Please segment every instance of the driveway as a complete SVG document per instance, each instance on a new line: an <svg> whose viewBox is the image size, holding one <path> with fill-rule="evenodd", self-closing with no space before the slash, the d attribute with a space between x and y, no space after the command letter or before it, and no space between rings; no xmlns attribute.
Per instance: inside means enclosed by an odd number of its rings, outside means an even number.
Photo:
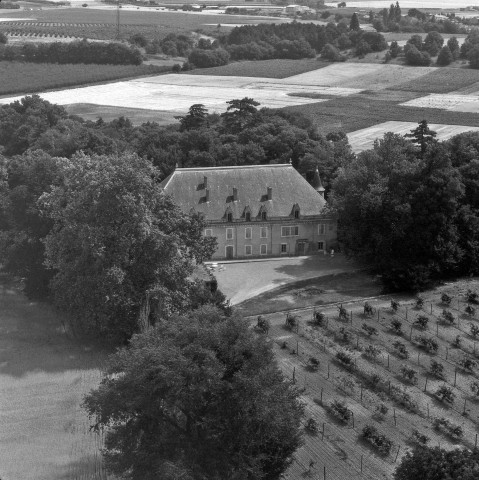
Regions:
<svg viewBox="0 0 479 480"><path fill-rule="evenodd" d="M272 259L244 262L218 262L213 272L217 279L219 288L230 300L232 304L236 304L267 291L283 285L307 279L353 271L358 269L357 264L341 255L336 254L332 259L329 255L317 255L313 256Z"/></svg>

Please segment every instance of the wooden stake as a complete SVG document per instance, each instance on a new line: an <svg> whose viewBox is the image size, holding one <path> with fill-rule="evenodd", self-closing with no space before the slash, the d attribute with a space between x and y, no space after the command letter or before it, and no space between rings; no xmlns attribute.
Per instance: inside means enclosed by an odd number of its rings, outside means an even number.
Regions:
<svg viewBox="0 0 479 480"><path fill-rule="evenodd" d="M426 376L426 380L424 390L425 393L427 390L428 376Z"/></svg>
<svg viewBox="0 0 479 480"><path fill-rule="evenodd" d="M406 305L406 314L405 317L407 321L408 315L408 309Z"/></svg>
<svg viewBox="0 0 479 480"><path fill-rule="evenodd" d="M475 447L473 448L477 449L477 445L478 435L476 432L475 439Z"/></svg>
<svg viewBox="0 0 479 480"><path fill-rule="evenodd" d="M323 389L321 387L320 399L322 405L323 402Z"/></svg>
<svg viewBox="0 0 479 480"><path fill-rule="evenodd" d="M361 384L360 391L360 400L362 404L363 396L363 387Z"/></svg>
<svg viewBox="0 0 479 480"><path fill-rule="evenodd" d="M352 426L354 430L355 426L354 412L352 412Z"/></svg>
<svg viewBox="0 0 479 480"><path fill-rule="evenodd" d="M324 440L325 428L325 424L323 421L322 428L322 440Z"/></svg>
<svg viewBox="0 0 479 480"><path fill-rule="evenodd" d="M293 367L293 385L295 382L295 367Z"/></svg>
<svg viewBox="0 0 479 480"><path fill-rule="evenodd" d="M457 370L457 369L456 367L455 371L454 382L454 388L456 385Z"/></svg>
<svg viewBox="0 0 479 480"><path fill-rule="evenodd" d="M400 450L400 448L402 447L398 446L398 450L395 458L394 463L396 463Z"/></svg>
<svg viewBox="0 0 479 480"><path fill-rule="evenodd" d="M394 407L394 411L393 415L395 426L397 426L396 411Z"/></svg>
<svg viewBox="0 0 479 480"><path fill-rule="evenodd" d="M297 340L297 346L296 353L299 357L299 343Z"/></svg>
<svg viewBox="0 0 479 480"><path fill-rule="evenodd" d="M329 380L330 376L330 364L328 361L328 377L327 377Z"/></svg>
<svg viewBox="0 0 479 480"><path fill-rule="evenodd" d="M413 327L411 324L410 333L410 340L409 338L410 342L412 338L412 333Z"/></svg>
<svg viewBox="0 0 479 480"><path fill-rule="evenodd" d="M387 360L387 367L389 370L390 364L390 357L388 353Z"/></svg>
<svg viewBox="0 0 479 480"><path fill-rule="evenodd" d="M324 466L324 480L327 480L326 475L326 466Z"/></svg>
<svg viewBox="0 0 479 480"><path fill-rule="evenodd" d="M429 418L429 404L427 404L427 418Z"/></svg>
<svg viewBox="0 0 479 480"><path fill-rule="evenodd" d="M433 312L433 306L431 301L431 315Z"/></svg>
<svg viewBox="0 0 479 480"><path fill-rule="evenodd" d="M352 326L353 318L353 313L354 312L350 311L350 322Z"/></svg>

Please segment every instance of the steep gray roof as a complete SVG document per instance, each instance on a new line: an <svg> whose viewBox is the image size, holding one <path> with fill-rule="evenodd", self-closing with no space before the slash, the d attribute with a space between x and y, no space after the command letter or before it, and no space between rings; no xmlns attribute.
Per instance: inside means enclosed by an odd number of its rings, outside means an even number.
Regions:
<svg viewBox="0 0 479 480"><path fill-rule="evenodd" d="M262 209L266 210L268 217L287 217L293 214L293 209L295 205L299 206L301 217L319 215L326 202L310 184L289 164L274 164L268 165L198 168L178 168L159 185L186 214L194 210L204 214L206 220L221 220L230 211L236 220L244 219L245 211L249 208L252 218L258 217ZM268 199L268 188L271 188L271 200ZM237 201L234 200L234 188L237 192Z"/></svg>

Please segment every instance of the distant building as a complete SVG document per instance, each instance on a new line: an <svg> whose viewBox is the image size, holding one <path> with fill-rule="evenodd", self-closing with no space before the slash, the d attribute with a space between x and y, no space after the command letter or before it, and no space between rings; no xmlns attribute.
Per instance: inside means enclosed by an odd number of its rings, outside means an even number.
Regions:
<svg viewBox="0 0 479 480"><path fill-rule="evenodd" d="M323 253L332 248L336 248L337 238L337 227L336 220L330 216L325 208L324 190L317 170L310 184L289 164L266 165L200 168L178 168L161 183L161 187L185 213L197 212L203 215L206 225L204 235L217 237L218 247L212 259L233 259L271 256L275 257Z"/></svg>
<svg viewBox="0 0 479 480"><path fill-rule="evenodd" d="M309 12L311 9L307 6L293 4L291 5L286 6L285 10L286 14L300 14Z"/></svg>

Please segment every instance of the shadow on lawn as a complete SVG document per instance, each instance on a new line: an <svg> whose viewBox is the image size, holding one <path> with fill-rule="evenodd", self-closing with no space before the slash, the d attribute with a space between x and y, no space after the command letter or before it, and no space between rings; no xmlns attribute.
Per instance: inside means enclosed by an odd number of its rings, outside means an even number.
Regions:
<svg viewBox="0 0 479 480"><path fill-rule="evenodd" d="M31 301L25 297L18 286L6 281L1 281L0 289L0 375L8 375L18 377L34 372L58 372L77 369L84 370L99 368L104 362L108 353L100 348L92 342L75 339L64 327L63 319L60 314L54 311L52 307L44 303Z"/></svg>

